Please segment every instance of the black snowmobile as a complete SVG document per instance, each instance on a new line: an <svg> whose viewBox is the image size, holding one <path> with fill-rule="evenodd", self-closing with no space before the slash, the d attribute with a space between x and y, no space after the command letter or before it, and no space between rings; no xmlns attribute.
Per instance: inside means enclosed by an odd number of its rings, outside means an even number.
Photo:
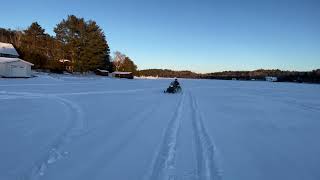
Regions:
<svg viewBox="0 0 320 180"><path fill-rule="evenodd" d="M178 93L182 91L182 89L180 85L177 80L176 78L175 81L173 81L167 89L167 90L164 91L164 93Z"/></svg>

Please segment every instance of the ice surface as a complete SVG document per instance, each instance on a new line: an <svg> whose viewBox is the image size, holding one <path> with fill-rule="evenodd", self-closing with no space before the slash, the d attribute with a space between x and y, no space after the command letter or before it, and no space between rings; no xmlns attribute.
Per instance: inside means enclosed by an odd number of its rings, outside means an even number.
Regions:
<svg viewBox="0 0 320 180"><path fill-rule="evenodd" d="M10 180L23 179L33 179L55 180L59 179L78 180L97 179L132 180L158 180L162 179L189 180L281 180L285 179L296 180L320 180L320 144L317 139L320 134L320 85L283 83L203 80L181 80L183 94L164 94L163 90L169 85L170 79L149 80L145 79L124 80L93 76L48 75L41 74L37 77L28 79L0 79L0 179Z"/></svg>

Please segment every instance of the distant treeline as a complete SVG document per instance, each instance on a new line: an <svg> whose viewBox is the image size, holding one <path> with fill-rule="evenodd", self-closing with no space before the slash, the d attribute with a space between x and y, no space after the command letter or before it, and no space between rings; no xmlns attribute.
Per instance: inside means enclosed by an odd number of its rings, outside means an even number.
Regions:
<svg viewBox="0 0 320 180"><path fill-rule="evenodd" d="M33 69L40 69L49 70L53 72L62 72L67 69L72 72L82 72L94 71L97 69L105 69L110 71L121 70L131 70L133 73L137 68L131 59L117 51L116 55L120 54L122 59L116 57L113 60L110 56L110 49L103 30L99 27L95 21L91 20L86 21L73 15L71 15L59 22L54 29L55 36L48 35L45 31L37 22L33 22L26 30L15 30L0 28L0 42L9 43L13 44L19 53L21 58L34 64Z"/></svg>
<svg viewBox="0 0 320 180"><path fill-rule="evenodd" d="M234 79L241 80L265 80L265 76L270 76L277 77L279 82L297 82L316 83L320 83L320 69L307 72L290 71L272 70L267 70L261 69L253 71L227 71L211 73L204 74L200 74L189 71L176 71L165 69L148 69L144 70L138 71L139 76L168 77L188 78L201 79L211 79L230 80Z"/></svg>
<svg viewBox="0 0 320 180"><path fill-rule="evenodd" d="M140 76L144 76L161 77L169 77L186 78L194 78L194 79L202 77L200 76L201 75L190 71L175 71L167 69L145 69L147 70L142 70L138 71L137 75Z"/></svg>

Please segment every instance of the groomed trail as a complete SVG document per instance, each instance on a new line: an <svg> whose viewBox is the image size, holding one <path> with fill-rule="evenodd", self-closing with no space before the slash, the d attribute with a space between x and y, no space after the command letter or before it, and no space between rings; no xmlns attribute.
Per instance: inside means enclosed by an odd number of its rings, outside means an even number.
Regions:
<svg viewBox="0 0 320 180"><path fill-rule="evenodd" d="M215 157L216 149L211 139L208 135L204 126L202 116L197 104L195 97L188 91L183 93L175 112L166 129L161 146L154 162L151 174L147 179L161 180L166 179L170 180L181 179L221 180L221 176Z"/></svg>
<svg viewBox="0 0 320 180"><path fill-rule="evenodd" d="M318 168L320 164L320 146L315 139L320 135L320 123L318 119L320 115L320 86L314 85L256 82L217 81L209 80L180 80L184 91L178 94L164 94L163 90L170 83L170 79L148 80L123 80L94 77L80 77L40 75L36 78L26 79L0 79L0 86L0 160L0 179L13 180L55 180L59 179L78 180L94 179L145 180L267 180L271 179L280 180L286 179L297 180L303 179L314 180L320 179Z"/></svg>

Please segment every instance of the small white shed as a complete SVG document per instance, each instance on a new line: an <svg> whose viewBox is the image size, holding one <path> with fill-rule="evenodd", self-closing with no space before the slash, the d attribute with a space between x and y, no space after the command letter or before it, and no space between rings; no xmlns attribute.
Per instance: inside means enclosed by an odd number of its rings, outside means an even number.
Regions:
<svg viewBox="0 0 320 180"><path fill-rule="evenodd" d="M33 66L33 64L18 58L14 58L0 57L0 77L31 77L31 66Z"/></svg>
<svg viewBox="0 0 320 180"><path fill-rule="evenodd" d="M33 64L18 58L20 56L19 55L13 45L8 43L1 43L0 41L0 77L31 77L31 66L33 66Z"/></svg>
<svg viewBox="0 0 320 180"><path fill-rule="evenodd" d="M273 82L279 81L278 80L278 78L276 77L269 76L265 77L266 81Z"/></svg>

